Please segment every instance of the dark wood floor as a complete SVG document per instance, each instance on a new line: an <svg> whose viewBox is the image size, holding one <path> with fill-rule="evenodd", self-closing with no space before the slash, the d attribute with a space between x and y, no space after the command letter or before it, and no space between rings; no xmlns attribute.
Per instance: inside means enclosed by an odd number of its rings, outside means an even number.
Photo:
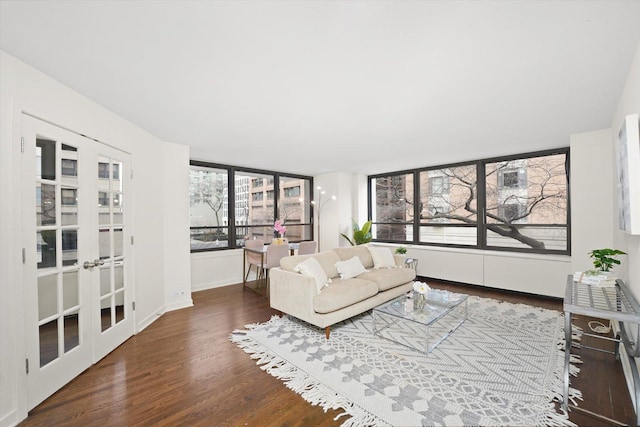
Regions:
<svg viewBox="0 0 640 427"><path fill-rule="evenodd" d="M276 312L270 308L266 299L250 291L243 291L241 284L193 293L194 307L167 313L139 334L133 337L30 412L22 426L85 426L89 425L112 426L175 425L206 426L338 426L344 418L334 421L337 411L324 412L321 408L312 406L257 366L255 361L228 340L231 330L242 329L245 324L267 321ZM584 361L580 375L572 384L583 392L584 400L579 407L610 417L624 424L635 425L635 416L620 365L611 355L579 349ZM470 294L561 310L561 300L540 298L473 287L429 281L432 287L449 289ZM616 425L573 410L569 418L580 426L597 426Z"/></svg>

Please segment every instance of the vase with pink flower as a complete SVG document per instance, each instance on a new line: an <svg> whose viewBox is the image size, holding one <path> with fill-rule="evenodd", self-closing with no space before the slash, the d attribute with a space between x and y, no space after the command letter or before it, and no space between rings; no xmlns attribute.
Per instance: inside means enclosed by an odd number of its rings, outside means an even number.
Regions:
<svg viewBox="0 0 640 427"><path fill-rule="evenodd" d="M274 223L274 238L272 243L278 244L282 244L286 241L285 240L284 236L286 232L286 226L283 224L278 220L277 219Z"/></svg>

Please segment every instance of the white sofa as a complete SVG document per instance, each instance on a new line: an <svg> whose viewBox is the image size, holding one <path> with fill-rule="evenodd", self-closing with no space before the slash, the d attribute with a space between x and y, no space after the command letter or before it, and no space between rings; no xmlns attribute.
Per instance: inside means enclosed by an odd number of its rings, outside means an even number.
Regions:
<svg viewBox="0 0 640 427"><path fill-rule="evenodd" d="M374 268L374 260L368 246L355 246L330 250L315 254L286 257L281 260L279 268L273 268L270 273L270 307L324 329L329 339L331 325L362 313L411 290L416 274L412 268L404 268L404 257L391 255L395 264L394 268ZM297 267L300 263L312 257L316 259L332 283L318 291L318 285L314 276L300 273ZM341 279L335 266L342 261L351 260L356 255L367 271L353 278ZM392 249L378 247L377 250L390 250Z"/></svg>

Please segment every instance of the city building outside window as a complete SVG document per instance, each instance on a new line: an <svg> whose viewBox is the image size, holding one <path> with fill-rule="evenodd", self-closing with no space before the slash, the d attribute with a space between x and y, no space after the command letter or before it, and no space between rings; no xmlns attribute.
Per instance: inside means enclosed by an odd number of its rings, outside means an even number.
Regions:
<svg viewBox="0 0 640 427"><path fill-rule="evenodd" d="M268 244L273 237L273 226L276 217L287 226L286 236L291 241L312 240L311 203L312 178L303 176L285 176L277 172L244 169L237 167L196 161L192 161L190 175L191 251L200 251L238 248L243 246L246 239L262 239ZM291 197L285 202L284 188L297 187L299 196ZM231 181L234 185L228 188Z"/></svg>
<svg viewBox="0 0 640 427"><path fill-rule="evenodd" d="M408 235L412 234L414 212L413 173L377 177L371 179L371 188L373 201L372 206L372 234L375 239L390 241L406 241Z"/></svg>
<svg viewBox="0 0 640 427"><path fill-rule="evenodd" d="M369 200L370 210L374 225L374 241L401 241L405 243L531 252L569 254L570 224L568 213L568 165L569 149L551 151L511 156L504 158L481 160L442 167L432 167L411 172L383 174L369 177L371 190ZM389 227L395 223L402 223L404 232L388 233ZM414 192L417 200L412 202Z"/></svg>

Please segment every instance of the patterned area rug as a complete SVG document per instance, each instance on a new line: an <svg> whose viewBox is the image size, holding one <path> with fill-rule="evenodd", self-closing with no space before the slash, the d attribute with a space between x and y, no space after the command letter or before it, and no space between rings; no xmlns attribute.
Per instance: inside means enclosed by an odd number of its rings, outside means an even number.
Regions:
<svg viewBox="0 0 640 427"><path fill-rule="evenodd" d="M324 331L293 318L276 316L264 324L247 325L247 329L233 332L230 339L253 357L263 370L278 378L312 404L345 411L337 417L347 416L342 426L380 425L401 426L574 426L564 413L557 411L555 401L562 400L563 368L563 318L560 312L469 296L467 321L428 355L372 335L372 316L369 312L334 326L329 341L324 338ZM573 389L569 393L572 401L581 398L580 392ZM577 375L576 359L572 357L571 374Z"/></svg>

